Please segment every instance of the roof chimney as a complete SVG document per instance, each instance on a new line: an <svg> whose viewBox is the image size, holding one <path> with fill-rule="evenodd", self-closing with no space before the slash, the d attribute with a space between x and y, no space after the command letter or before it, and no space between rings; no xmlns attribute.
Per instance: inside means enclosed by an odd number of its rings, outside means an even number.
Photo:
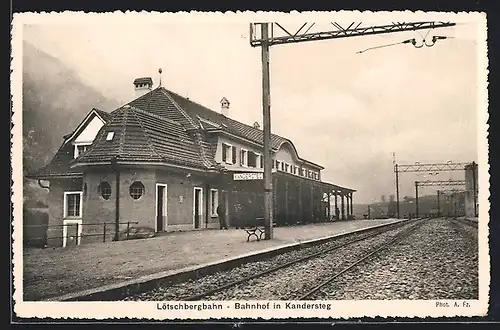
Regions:
<svg viewBox="0 0 500 330"><path fill-rule="evenodd" d="M230 104L226 97L223 97L220 102L221 104L221 114L227 117L229 112L229 106Z"/></svg>
<svg viewBox="0 0 500 330"><path fill-rule="evenodd" d="M152 90L153 82L152 78L150 77L143 77L139 78L136 78L133 83L135 87L135 91L136 95L137 98L143 95Z"/></svg>
<svg viewBox="0 0 500 330"><path fill-rule="evenodd" d="M260 126L258 122L256 122L258 121L254 122L253 127L256 129L260 129Z"/></svg>

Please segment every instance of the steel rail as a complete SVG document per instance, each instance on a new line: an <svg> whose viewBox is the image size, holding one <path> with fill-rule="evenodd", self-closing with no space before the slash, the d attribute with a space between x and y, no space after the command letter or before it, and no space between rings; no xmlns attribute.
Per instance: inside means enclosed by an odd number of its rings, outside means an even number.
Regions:
<svg viewBox="0 0 500 330"><path fill-rule="evenodd" d="M452 219L449 223L453 230L461 235L465 237L470 241L474 241L478 239L478 235L475 235L470 232L469 232L464 229L463 225L477 229L477 223L474 222L470 220L460 219Z"/></svg>
<svg viewBox="0 0 500 330"><path fill-rule="evenodd" d="M414 225L407 230L390 240L390 241L374 251L369 253L363 257L334 275L330 277L301 296L300 296L298 300L306 300L317 292L324 287L343 274L347 272L364 261L381 252L385 250L393 244L402 239L409 236L415 231L424 223L424 219Z"/></svg>
<svg viewBox="0 0 500 330"><path fill-rule="evenodd" d="M477 230L478 226L478 222L465 218L459 218L457 219L453 219L455 220L470 227L476 228Z"/></svg>
<svg viewBox="0 0 500 330"><path fill-rule="evenodd" d="M409 223L417 221L419 219L414 219L388 224L387 226L374 228L373 231L363 236L344 243L338 244L332 247L310 254L271 268L258 272L254 274L228 283L206 291L199 294L192 295L180 300L181 301L193 301L202 300L202 298L230 288L242 283L249 281L291 266L296 264L330 252L353 244L358 242L381 234L400 227ZM353 235L356 235L354 231Z"/></svg>

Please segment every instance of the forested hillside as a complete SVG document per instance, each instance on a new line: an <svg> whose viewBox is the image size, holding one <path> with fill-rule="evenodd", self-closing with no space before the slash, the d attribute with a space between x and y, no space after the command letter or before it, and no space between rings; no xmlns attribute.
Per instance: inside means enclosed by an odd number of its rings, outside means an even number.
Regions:
<svg viewBox="0 0 500 330"><path fill-rule="evenodd" d="M70 133L93 107L108 111L112 110L119 106L118 102L108 99L98 91L84 84L76 72L66 66L59 60L39 50L32 45L25 42L23 48L23 170L25 174L47 164L52 158L62 142L64 135ZM45 202L46 191L40 188L36 182L24 179L24 201L31 204L37 201Z"/></svg>

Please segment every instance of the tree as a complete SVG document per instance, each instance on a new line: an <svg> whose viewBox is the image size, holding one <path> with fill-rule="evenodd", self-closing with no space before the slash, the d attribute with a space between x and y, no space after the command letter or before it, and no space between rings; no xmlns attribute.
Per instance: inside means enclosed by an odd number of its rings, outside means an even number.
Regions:
<svg viewBox="0 0 500 330"><path fill-rule="evenodd" d="M413 198L408 196L404 196L403 199L404 202L409 202L409 201L413 200Z"/></svg>
<svg viewBox="0 0 500 330"><path fill-rule="evenodd" d="M386 203L386 196L385 195L381 195L380 201L382 202L380 203L384 203L382 204Z"/></svg>

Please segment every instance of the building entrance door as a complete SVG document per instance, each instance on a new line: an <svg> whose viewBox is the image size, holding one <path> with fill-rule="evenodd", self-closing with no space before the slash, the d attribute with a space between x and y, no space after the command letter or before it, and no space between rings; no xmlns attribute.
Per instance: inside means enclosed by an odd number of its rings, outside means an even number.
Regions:
<svg viewBox="0 0 500 330"><path fill-rule="evenodd" d="M167 185L163 184L157 184L156 189L156 222L155 226L156 232L165 231L167 226Z"/></svg>
<svg viewBox="0 0 500 330"><path fill-rule="evenodd" d="M194 228L197 229L201 228L202 219L203 213L203 189L195 186L194 191L194 197L193 214L194 218L193 220Z"/></svg>
<svg viewBox="0 0 500 330"><path fill-rule="evenodd" d="M225 212L224 217L224 224L226 227L230 227L229 214L229 206L228 193L226 190L222 190L221 195L222 201L221 203L224 207Z"/></svg>

